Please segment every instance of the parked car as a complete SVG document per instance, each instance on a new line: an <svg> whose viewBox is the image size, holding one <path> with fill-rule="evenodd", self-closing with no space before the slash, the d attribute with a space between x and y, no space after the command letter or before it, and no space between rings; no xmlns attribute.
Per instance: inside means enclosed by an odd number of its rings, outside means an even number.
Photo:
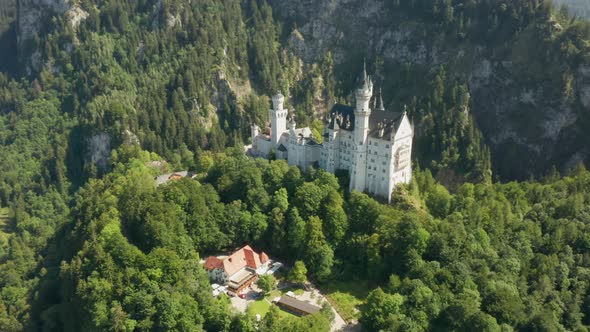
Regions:
<svg viewBox="0 0 590 332"><path fill-rule="evenodd" d="M256 300L263 297L264 293L262 292L258 292L253 295L253 299Z"/></svg>
<svg viewBox="0 0 590 332"><path fill-rule="evenodd" d="M246 298L246 294L245 293L241 293L240 295L239 293L239 297L242 299L245 299Z"/></svg>

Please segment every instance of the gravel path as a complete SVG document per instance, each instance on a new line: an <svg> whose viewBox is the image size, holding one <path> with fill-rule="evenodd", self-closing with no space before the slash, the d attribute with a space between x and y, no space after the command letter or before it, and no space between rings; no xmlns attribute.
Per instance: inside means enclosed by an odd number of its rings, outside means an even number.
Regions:
<svg viewBox="0 0 590 332"><path fill-rule="evenodd" d="M310 291L304 291L304 293L295 297L298 299L307 302L314 305L321 306L326 302L328 302L326 298L321 294L319 290L313 287L310 287ZM331 332L340 331L344 329L347 324L335 309L332 306L331 309L335 316L334 320L331 323Z"/></svg>

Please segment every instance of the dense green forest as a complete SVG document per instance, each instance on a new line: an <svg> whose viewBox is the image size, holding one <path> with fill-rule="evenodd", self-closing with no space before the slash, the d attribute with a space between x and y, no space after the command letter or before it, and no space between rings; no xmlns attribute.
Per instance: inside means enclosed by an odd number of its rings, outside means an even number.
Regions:
<svg viewBox="0 0 590 332"><path fill-rule="evenodd" d="M366 330L474 330L481 331L538 330L543 331L586 330L590 301L588 252L590 212L590 173L581 166L561 180L556 174L538 182L498 184L463 184L453 195L433 179L430 171L417 170L413 184L396 190L394 206L384 205L361 193L346 193L337 177L319 169L305 174L281 161L251 160L235 149L213 155L200 181L187 179L156 187L153 178L159 170L151 165L161 157L128 145L112 153L113 171L101 179L92 179L77 192L71 214L73 221L62 226L49 244L46 259L33 269L37 271L30 312L22 301L27 289L15 273L4 272L3 289L4 310L3 329L20 330L17 318L28 318L22 322L27 328L59 331L102 330L252 330L252 318L231 313L226 299L212 299L204 270L199 265L199 254L248 243L289 261L303 260L312 279L324 285L336 280L369 281L376 289L370 292L360 318ZM269 314L262 322L261 331L327 329L326 314L322 313L289 322ZM26 249L15 246L3 268L21 266L28 255ZM56 209L54 201L44 205ZM32 224L32 215L23 225Z"/></svg>
<svg viewBox="0 0 590 332"><path fill-rule="evenodd" d="M273 308L260 323L232 311L227 298L214 298L199 259L213 252L232 249L248 243L290 263L304 261L310 279L324 287L343 281L367 284L371 290L360 310L360 321L366 330L586 331L590 325L589 252L590 174L581 164L562 179L554 170L542 179L518 183L494 183L492 171L493 157L470 111L470 99L466 83L451 76L443 65L436 72L422 73L429 84L412 84L411 68L397 68L406 90L390 95L405 102L416 126L413 184L396 189L393 205L385 205L362 193L348 193L346 179L316 169L305 173L280 161L251 160L243 154L241 146L248 141L250 124L267 122L268 95L277 90L286 92L301 124L314 124L314 111L336 101L347 102L362 61L350 63L346 79L335 74L333 56L329 53L318 63L306 64L282 46L286 32L265 0L121 1L77 1L88 15L76 28L62 15L44 23L42 32L28 43L16 61L16 2L0 0L0 331L201 331L276 331L329 330L330 310L302 318L285 318ZM548 16L551 9L539 1L494 1L391 1L392 8L399 8L469 38L501 39ZM573 61L587 49L588 27L574 21L558 47ZM184 180L156 187L153 176L178 168L198 171L198 180ZM39 52L44 65L31 75L26 75L27 52ZM379 59L373 59L371 70L380 72ZM503 14L488 15L500 6Z"/></svg>

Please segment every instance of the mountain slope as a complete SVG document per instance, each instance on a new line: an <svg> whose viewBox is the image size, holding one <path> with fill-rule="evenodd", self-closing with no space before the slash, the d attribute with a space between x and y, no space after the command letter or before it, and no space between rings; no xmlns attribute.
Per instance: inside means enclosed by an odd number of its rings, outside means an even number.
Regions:
<svg viewBox="0 0 590 332"><path fill-rule="evenodd" d="M394 107L410 104L413 96L425 93L433 72L443 65L447 68L446 72L469 85L472 110L488 144L492 145L492 157L495 173L504 179L523 178L543 174L553 165L566 169L581 160L589 161L590 153L588 146L590 122L587 110L590 106L590 61L588 55L588 25L560 17L547 6L535 1L528 1L505 3L500 1L476 2L470 6L463 6L463 2L438 8L435 1L425 1L414 7L400 2L338 0L334 1L302 1L272 0L272 5L279 18L287 22L286 40L292 50L310 62L328 52L333 52L336 63L336 76L343 82L352 82L348 68L365 57L382 69L376 74L381 78ZM409 81L415 82L414 86L407 86Z"/></svg>
<svg viewBox="0 0 590 332"><path fill-rule="evenodd" d="M65 14L41 13L38 5L65 0L19 0L22 16L41 17L43 22L20 31L33 32L10 74L0 73L0 331L328 331L329 310L305 318L284 317L273 308L260 323L251 316L232 312L227 298L212 298L209 284L198 258L248 243L286 262L303 261L313 282L346 283L364 290L332 298L345 304L368 330L585 331L590 326L590 173L581 165L561 180L555 171L541 181L495 183L491 182L490 154L474 118L495 147L496 167L502 179L544 172L546 165L558 160L565 166L572 153L584 156L587 122L587 27L551 11L536 1L428 1L361 2L360 0L275 2L275 11L263 0L71 0ZM407 105L417 130L415 173L412 185L396 188L393 204L382 204L363 193L346 191L346 174L339 178L319 169L303 173L285 162L246 158L242 148L250 123L264 124L269 104L265 96L279 89L289 94L299 122L309 123L313 113L336 101L347 102L364 56L385 94L388 111ZM181 169L197 170L197 177L156 186L154 176ZM429 169L458 180L450 192L435 180ZM366 298L349 299L375 286ZM308 63L283 48L285 44Z"/></svg>

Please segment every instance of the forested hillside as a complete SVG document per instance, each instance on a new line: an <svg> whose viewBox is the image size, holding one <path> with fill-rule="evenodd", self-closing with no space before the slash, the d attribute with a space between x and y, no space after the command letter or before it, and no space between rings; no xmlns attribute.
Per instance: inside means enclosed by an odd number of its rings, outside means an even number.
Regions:
<svg viewBox="0 0 590 332"><path fill-rule="evenodd" d="M383 205L362 193L346 193L335 176L321 170L305 174L281 161L251 160L235 149L213 155L201 181L187 179L156 187L152 176L159 170L149 166L161 158L130 146L113 152L113 172L101 179L89 181L78 193L72 211L73 222L64 226L50 247L51 259L41 264L38 290L34 295L31 316L23 323L54 331L107 330L198 330L219 331L252 330L252 317L232 314L226 299L212 299L204 270L200 266L197 252L207 253L248 243L290 261L303 260L314 281L327 285L336 281L368 282L373 287L361 309L361 322L367 331L388 330L465 330L488 331L533 330L550 331L587 329L590 300L589 277L590 172L579 166L564 180L552 175L541 183L463 184L454 195L435 182L429 171L416 170L414 184L396 190L394 206ZM326 315L322 313L290 322L268 314L261 324L261 331L326 330ZM7 280L3 293L8 316L19 312L17 289Z"/></svg>
<svg viewBox="0 0 590 332"><path fill-rule="evenodd" d="M584 91L588 44L588 26L538 1L384 1L388 25L375 20L367 31L411 22L412 33L392 36L419 42L438 29L448 45L493 45L483 53L508 55L537 69L529 76L527 66L517 68L523 79L509 83L530 88L544 82L543 89L532 94L554 96L551 108L568 124L549 132L558 134L562 157L526 167L537 160L513 145L498 145L492 134L498 116L512 126L514 117L481 112L483 88L473 90L474 79L464 75L459 62L440 61L431 66L391 61L357 30L346 31L346 43L311 52L307 21L287 14L300 3L262 0L19 1L0 0L0 331L271 331L327 331L331 312L327 309L304 318L287 318L272 309L261 322L232 311L226 297L214 298L199 259L209 254L249 244L273 254L289 264L303 260L311 280L327 291L338 284L365 285L367 291L349 311L367 330L434 331L587 330L590 323L589 257L590 173L574 161L585 160L588 117ZM266 124L269 95L281 89L300 123L321 131L320 115L333 102L352 102L350 93L365 56L391 112L406 107L416 126L414 152L415 182L396 190L391 206L358 192L348 193L347 177L314 170L304 173L282 161L251 160L244 155L242 147L248 142L251 123ZM182 168L197 171L198 177L156 187L153 176ZM540 99L530 104L526 93L518 126L534 122ZM337 0L330 11L312 6L297 13L314 18L313 11L345 20L348 11L333 14L340 4ZM402 57L431 60L433 53L410 49ZM522 173L537 175L526 182L499 183ZM553 149L553 140L540 141L540 154ZM332 34L320 23L316 42ZM555 160L564 172L564 178L548 165ZM538 126L513 141L539 134ZM487 77L490 82L510 79L511 75ZM500 103L506 95L501 93L492 97ZM374 16L359 10L366 21ZM495 67L503 57L491 57ZM350 20L339 25L355 27Z"/></svg>

